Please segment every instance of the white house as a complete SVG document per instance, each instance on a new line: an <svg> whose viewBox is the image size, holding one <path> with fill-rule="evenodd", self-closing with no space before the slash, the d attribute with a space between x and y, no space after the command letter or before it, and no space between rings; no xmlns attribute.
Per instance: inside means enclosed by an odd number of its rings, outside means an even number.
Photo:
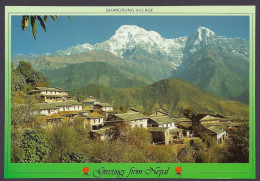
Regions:
<svg viewBox="0 0 260 181"><path fill-rule="evenodd" d="M36 87L36 88L30 91L29 94L34 95L32 94L38 95L46 102L58 102L63 101L69 98L68 93L68 91L58 88L41 87Z"/></svg>
<svg viewBox="0 0 260 181"><path fill-rule="evenodd" d="M175 124L175 120L174 119L167 116L163 116L162 115L158 116L150 116L148 120L148 124L152 127L167 127L171 129L172 128L176 128Z"/></svg>
<svg viewBox="0 0 260 181"><path fill-rule="evenodd" d="M124 122L129 125L133 128L136 127L140 127L147 128L147 123L148 117L138 112L134 111L128 111L128 112L123 114L119 114L111 115L106 122L107 123L110 125L113 125L110 123Z"/></svg>
<svg viewBox="0 0 260 181"><path fill-rule="evenodd" d="M90 128L91 131L99 129L103 126L104 126L104 116L99 114L95 112L91 113L84 113L81 115L87 119L84 122L84 128L86 128L87 124L91 127Z"/></svg>
<svg viewBox="0 0 260 181"><path fill-rule="evenodd" d="M107 103L97 103L99 104L94 104L93 108L98 110L98 111L106 116L107 116L112 112L114 112L113 107L111 104Z"/></svg>
<svg viewBox="0 0 260 181"><path fill-rule="evenodd" d="M37 106L40 110L39 114L42 115L51 115L55 113L58 113L58 111L81 111L82 109L82 104L80 102L74 101L64 101L64 102L46 103L38 103Z"/></svg>
<svg viewBox="0 0 260 181"><path fill-rule="evenodd" d="M36 107L39 108L39 114L42 115L46 116L47 115L51 115L55 113L58 113L59 108L52 104L46 103L40 103L36 104Z"/></svg>

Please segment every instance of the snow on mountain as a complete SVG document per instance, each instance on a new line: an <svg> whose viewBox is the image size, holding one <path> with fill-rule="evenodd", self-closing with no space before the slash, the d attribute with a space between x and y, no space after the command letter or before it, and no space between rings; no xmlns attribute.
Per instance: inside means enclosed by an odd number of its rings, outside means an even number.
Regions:
<svg viewBox="0 0 260 181"><path fill-rule="evenodd" d="M248 56L248 46L240 39L235 39L227 38L222 36L218 36L211 30L205 27L200 27L191 35L186 37L182 37L174 39L167 39L163 38L160 34L154 31L148 31L142 28L135 25L124 25L117 29L114 35L108 40L101 43L98 43L93 46L87 43L80 45L79 44L65 50L61 50L56 53L59 55L63 55L82 54L88 51L107 51L112 53L116 56L123 58L128 55L129 57L129 52L134 49L139 49L149 53L150 55L154 55L161 58L161 61L165 59L171 62L173 69L180 68L180 65L184 59L198 51L202 48L208 45L213 46L224 51L227 51L233 54L244 56Z"/></svg>
<svg viewBox="0 0 260 181"><path fill-rule="evenodd" d="M61 55L66 55L79 54L86 53L88 51L92 51L94 50L92 45L91 45L87 43L81 45L79 44L75 46L73 46L65 50L60 50L56 52L56 54Z"/></svg>
<svg viewBox="0 0 260 181"><path fill-rule="evenodd" d="M160 34L154 31L146 31L146 30L135 25L124 25L120 27L110 39L102 43L97 43L99 44L94 45L94 49L98 50L102 50L109 51L119 57L123 57L124 52L127 50L132 49L138 47L140 47L150 53L156 53L160 52L162 55L166 55L172 57L181 57L181 49L185 46L186 38L187 37L175 39L167 39L163 38Z"/></svg>

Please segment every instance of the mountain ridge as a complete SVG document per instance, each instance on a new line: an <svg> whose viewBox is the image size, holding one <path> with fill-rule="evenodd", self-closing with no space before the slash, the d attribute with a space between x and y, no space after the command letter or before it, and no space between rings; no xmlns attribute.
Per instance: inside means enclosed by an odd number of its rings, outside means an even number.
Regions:
<svg viewBox="0 0 260 181"><path fill-rule="evenodd" d="M177 117L182 116L182 110L188 107L192 107L196 109L202 113L217 113L227 115L248 115L248 106L239 102L227 100L214 95L212 95L197 87L186 82L181 79L164 79L149 85L136 88L112 88L101 86L94 84L84 87L80 89L76 89L71 92L74 96L80 97L84 97L93 96L99 99L103 102L107 102L114 103L114 106L118 108L121 106L130 107L134 107L137 109L144 111L153 111L161 107L168 109L171 113Z"/></svg>

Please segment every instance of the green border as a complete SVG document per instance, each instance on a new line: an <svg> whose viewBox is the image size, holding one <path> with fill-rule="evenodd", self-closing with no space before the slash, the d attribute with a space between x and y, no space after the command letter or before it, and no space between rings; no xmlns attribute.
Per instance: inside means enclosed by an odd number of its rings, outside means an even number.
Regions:
<svg viewBox="0 0 260 181"><path fill-rule="evenodd" d="M158 175L152 174L149 175L145 174L145 170L151 167L159 167L162 169L169 169L168 174L159 176L159 178L195 178L242 179L250 178L252 179L256 177L255 166L255 6L169 6L129 7L129 6L120 8L154 8L152 13L110 13L106 12L106 7L99 6L93 7L64 7L28 6L6 6L5 9L5 157L4 166L5 164L4 175L5 178L94 178L93 171L103 167L107 169L122 169L126 170L124 178L128 175L129 170L133 167L144 170L141 175L131 175L126 178L158 178ZM10 138L11 132L10 128L11 112L11 80L10 76L11 64L11 15L36 14L44 14L71 15L99 15L114 16L118 15L133 16L145 15L148 16L190 16L194 15L201 16L249 16L250 20L250 76L250 111L250 150L249 163L227 163L223 164L219 163L169 163L110 163L87 163L71 164L67 163L63 164L47 163L32 164L28 163L24 164L15 163L11 163L10 142ZM84 175L82 171L82 167L90 167L89 175ZM181 175L176 175L175 169L179 165L182 169ZM107 175L100 178L117 178L117 175ZM119 8L121 7L110 7L108 8Z"/></svg>

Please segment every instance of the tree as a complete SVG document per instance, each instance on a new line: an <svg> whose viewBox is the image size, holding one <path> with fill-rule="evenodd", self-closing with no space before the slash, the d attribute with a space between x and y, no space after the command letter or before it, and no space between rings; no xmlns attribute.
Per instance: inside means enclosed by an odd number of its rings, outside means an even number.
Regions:
<svg viewBox="0 0 260 181"><path fill-rule="evenodd" d="M230 158L231 163L232 162L243 163L248 163L249 161L249 121L247 120L241 124L240 128L235 128L230 130L229 137L230 138L228 148L229 150L232 154Z"/></svg>
<svg viewBox="0 0 260 181"><path fill-rule="evenodd" d="M174 163L179 162L179 161L176 156L173 152L172 148L168 146L163 146L159 145L161 146L150 146L148 150L148 157L153 161L151 162L160 163Z"/></svg>
<svg viewBox="0 0 260 181"><path fill-rule="evenodd" d="M74 150L78 152L83 152L85 149L85 145L89 143L90 139L89 130L90 132L90 125L85 125L85 129L82 122L86 119L82 117L75 117L73 121L73 126L72 128L74 132Z"/></svg>
<svg viewBox="0 0 260 181"><path fill-rule="evenodd" d="M186 108L182 111L184 112L182 112L185 117L190 119L193 120L196 116L198 114L197 110L191 107L187 107L189 108Z"/></svg>
<svg viewBox="0 0 260 181"><path fill-rule="evenodd" d="M24 30L25 30L28 26L30 22L32 29L32 33L35 40L36 40L37 32L37 26L36 22L38 21L45 32L46 32L46 24L48 17L47 15L41 16L37 15L33 15L29 16L30 15L24 15L22 19L21 26L23 31ZM51 15L49 16L55 23L58 18L57 14L56 16ZM68 16L69 20L72 21L70 20L71 16Z"/></svg>
<svg viewBox="0 0 260 181"><path fill-rule="evenodd" d="M14 65L12 62L11 67L11 86L12 96L15 95L13 94L19 90L22 90L26 84L26 80L24 76L18 71L15 70Z"/></svg>
<svg viewBox="0 0 260 181"><path fill-rule="evenodd" d="M131 147L137 148L142 150L146 150L147 147L151 144L152 138L150 133L144 128L134 127L135 128L130 128L127 133L126 138L126 142L131 145L133 146Z"/></svg>
<svg viewBox="0 0 260 181"><path fill-rule="evenodd" d="M44 162L48 155L50 150L46 140L45 137L45 135L35 130L26 130L23 135L22 146L23 151L24 149L24 162L27 163L37 163Z"/></svg>
<svg viewBox="0 0 260 181"><path fill-rule="evenodd" d="M31 63L23 61L20 61L18 66L17 67L15 71L19 74L23 76L27 84L30 84L28 85L33 86L37 84L41 83L49 85L50 79L45 76L42 73L34 71L34 70Z"/></svg>
<svg viewBox="0 0 260 181"><path fill-rule="evenodd" d="M73 150L74 142L74 134L72 128L69 127L67 123L63 123L55 125L48 135L48 142L51 148L50 162L58 163L60 162L61 163L63 159L64 153L65 155L68 151L72 151Z"/></svg>
<svg viewBox="0 0 260 181"><path fill-rule="evenodd" d="M89 158L88 158L87 154L83 153L78 153L73 151L69 151L63 156L62 161L62 163L85 163L89 162Z"/></svg>

